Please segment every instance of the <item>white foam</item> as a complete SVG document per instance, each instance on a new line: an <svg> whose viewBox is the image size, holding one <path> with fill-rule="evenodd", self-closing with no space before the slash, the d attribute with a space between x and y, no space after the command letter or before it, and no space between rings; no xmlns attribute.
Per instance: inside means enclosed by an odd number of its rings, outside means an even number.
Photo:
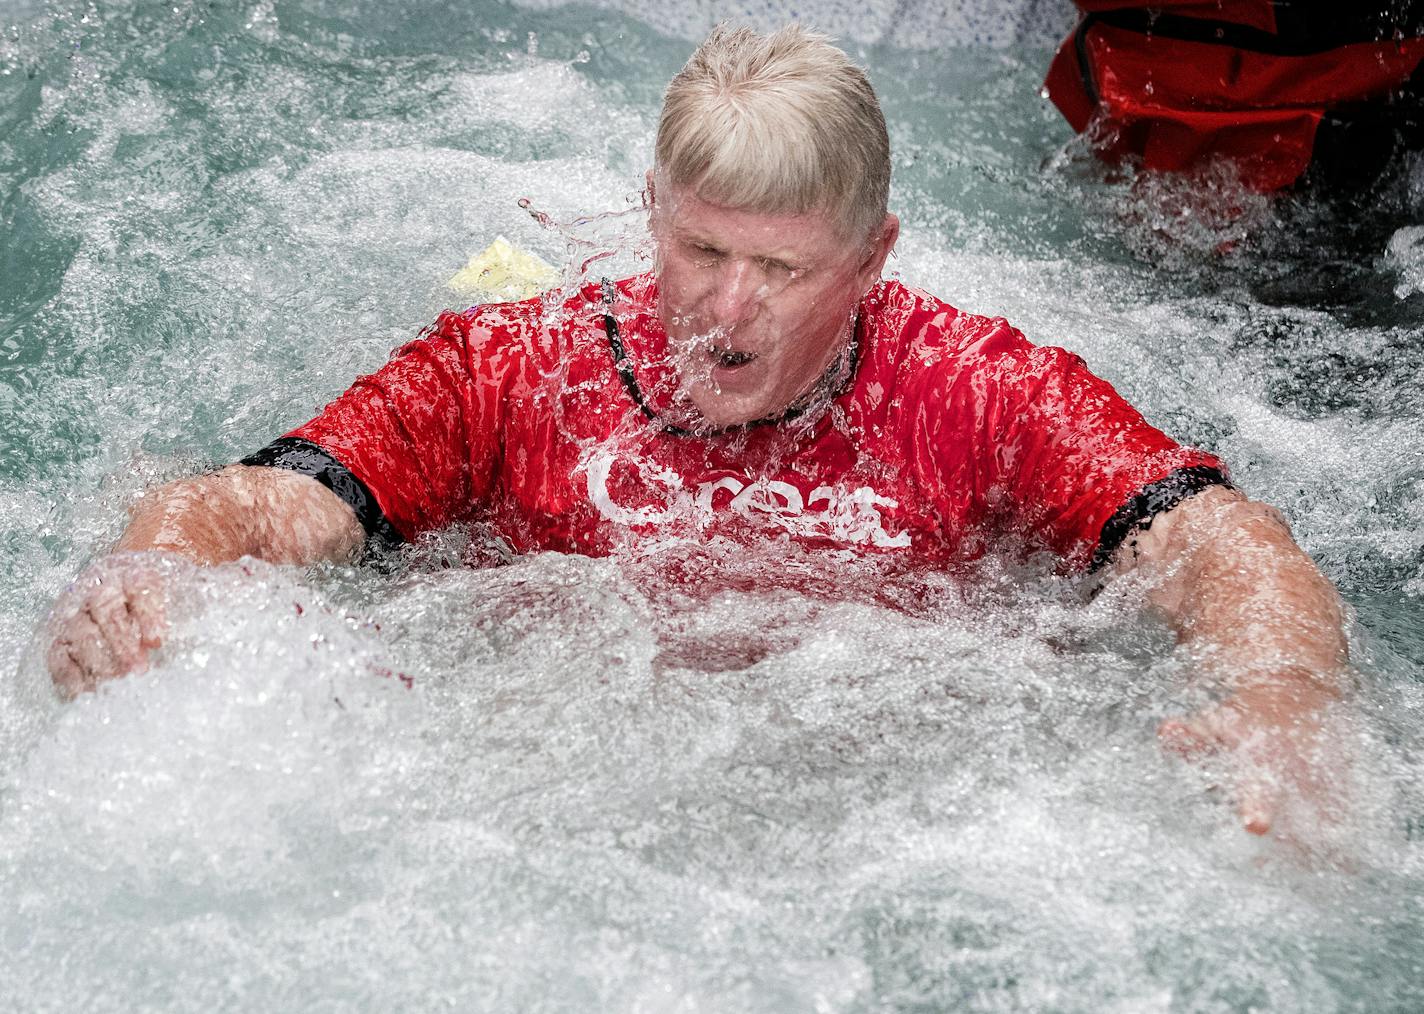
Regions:
<svg viewBox="0 0 1424 1014"><path fill-rule="evenodd" d="M1398 274L1399 279L1395 289L1395 296L1401 300L1417 293L1424 293L1424 226L1406 226L1397 230L1389 239L1384 256L1385 263Z"/></svg>
<svg viewBox="0 0 1424 1014"><path fill-rule="evenodd" d="M1357 630L1360 721L1340 737L1357 753L1350 814L1336 832L1296 820L1337 849L1317 866L1244 834L1219 789L1223 766L1191 767L1160 751L1155 725L1205 701L1166 630L1139 615L1126 585L1086 601L1078 583L1000 562L966 574L911 574L769 546L650 544L612 560L541 554L488 570L460 566L462 535L449 534L390 576L368 569L223 568L181 579L182 624L152 670L62 707L49 692L34 631L48 603L89 556L106 548L142 487L237 455L286 430L423 325L447 298L442 281L498 232L562 265L566 236L539 227L514 201L525 196L557 220L626 206L648 160L655 101L514 43L473 41L495 70L444 52L388 55L356 10L248 3L219 37L261 72L219 74L172 95L127 63L127 20L138 15L179 55L207 7L106 9L74 78L56 76L10 144L30 143L37 174L15 206L36 240L64 247L0 394L9 439L35 453L0 476L0 654L16 677L0 684L0 995L18 1009L854 1010L859 1009L1331 1009L1369 995L1416 1007L1424 828L1417 746L1424 703L1409 625L1424 581L1424 448L1401 327L1363 326L1153 275L1121 240L1113 188L1036 169L1056 142L1030 133L1034 115L994 91L1032 136L977 135L930 101L900 113L943 144L917 153L934 168L954 157L985 191L982 216L930 170L919 180L897 263L904 280L1082 354L1154 419L1221 450L1250 492L1280 503L1333 575L1399 612L1401 630ZM1018 44L1032 35L1030 3L797 7L858 45ZM715 18L746 13L768 28L787 6L623 6L665 33L669 66ZM1337 353L1344 409L1279 395L1279 385ZM83 113L88 126L59 165L43 161L55 129ZM1220 236L1188 229L1183 263L1207 255ZM1055 231L1068 201L1101 236ZM532 15L499 7L485 20L535 30ZM1348 374L1379 359L1396 368L1372 386ZM1413 241L1398 240L1401 285Z"/></svg>
<svg viewBox="0 0 1424 1014"><path fill-rule="evenodd" d="M820 0L792 3L775 0L704 0L698 4L674 5L648 0L597 0L596 6L631 16L663 33L692 41L700 40L713 26L724 21L750 25L761 31L771 31L791 21L801 21L834 36L864 45L881 44L924 50L978 46L1003 47L1016 44L1047 45L1061 41L1073 24L1075 13L1070 4L1056 0L1017 0L1007 3L984 0L956 0L950 3L915 0ZM537 10L557 9L567 5L566 0L517 0L519 6Z"/></svg>

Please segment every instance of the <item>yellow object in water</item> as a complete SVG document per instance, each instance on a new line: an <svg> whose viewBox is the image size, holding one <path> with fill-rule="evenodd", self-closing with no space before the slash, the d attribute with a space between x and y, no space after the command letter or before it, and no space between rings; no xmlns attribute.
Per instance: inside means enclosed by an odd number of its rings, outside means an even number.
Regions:
<svg viewBox="0 0 1424 1014"><path fill-rule="evenodd" d="M554 287L559 282L559 271L536 255L518 248L501 235L482 252L472 257L466 266L449 279L447 285L463 297L493 302L523 300Z"/></svg>

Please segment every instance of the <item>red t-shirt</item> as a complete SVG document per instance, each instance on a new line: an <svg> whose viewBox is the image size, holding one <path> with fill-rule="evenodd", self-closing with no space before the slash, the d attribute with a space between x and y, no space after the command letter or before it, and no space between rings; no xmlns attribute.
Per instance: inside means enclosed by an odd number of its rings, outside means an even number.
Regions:
<svg viewBox="0 0 1424 1014"><path fill-rule="evenodd" d="M799 417L707 435L692 435L666 423L670 374L654 279L641 275L610 287L589 286L565 302L546 305L538 299L446 313L374 375L363 377L312 420L248 461L316 472L311 454L324 461L321 479L354 505L369 531L392 530L405 539L464 520L490 524L517 552L547 549L596 555L650 535L789 538L805 545L872 553L908 553L933 562L974 558L1000 540L1051 552L1080 567L1114 547L1129 528L1205 484L1226 481L1214 456L1181 446L1152 426L1076 356L1058 348L1033 346L1003 319L970 315L896 281L880 281L859 305L854 358L822 404Z"/></svg>

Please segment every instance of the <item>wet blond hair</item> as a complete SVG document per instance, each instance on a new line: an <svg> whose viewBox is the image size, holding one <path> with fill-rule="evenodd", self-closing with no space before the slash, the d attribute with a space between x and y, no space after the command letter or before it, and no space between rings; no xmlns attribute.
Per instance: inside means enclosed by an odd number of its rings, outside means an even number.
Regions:
<svg viewBox="0 0 1424 1014"><path fill-rule="evenodd" d="M793 214L822 211L830 215L847 238L867 238L887 214L890 165L888 136L881 108L866 75L825 35L792 24L764 37L750 28L732 28L724 24L713 30L667 87L657 134L655 179L691 189L701 200L749 211Z"/></svg>

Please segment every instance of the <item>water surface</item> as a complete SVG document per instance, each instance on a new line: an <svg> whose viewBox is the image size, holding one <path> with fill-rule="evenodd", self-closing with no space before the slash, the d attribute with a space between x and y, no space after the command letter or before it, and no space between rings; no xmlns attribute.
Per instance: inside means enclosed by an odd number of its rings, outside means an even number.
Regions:
<svg viewBox="0 0 1424 1014"><path fill-rule="evenodd" d="M828 0L820 15L870 69L889 116L904 236L892 268L904 280L1076 351L1164 428L1225 457L1242 488L1285 509L1298 538L1351 602L1359 686L1354 805L1329 861L1310 862L1240 832L1212 777L1163 756L1152 729L1202 699L1171 639L1123 593L1086 600L1079 582L993 560L969 576L837 568L773 547L651 545L612 560L541 554L489 569L457 566L470 533L447 533L384 574L371 569L234 566L182 575L179 629L153 671L61 707L44 687L33 632L55 594L121 530L126 508L147 485L238 458L303 419L457 299L444 280L498 233L561 265L572 253L516 205L525 196L558 220L636 207L663 85L722 11L774 21L779 5L703 5L683 18L656 7L295 2L14 4L0 39L0 891L0 1006L18 1010L719 1010L1406 1011L1424 1008L1424 763L1419 732L1424 676L1423 176L1406 164L1355 205L1321 193L1269 203L1239 192L1228 178L1134 181L1088 160L1036 90L1065 12L1045 4L872 5L857 16Z"/></svg>

